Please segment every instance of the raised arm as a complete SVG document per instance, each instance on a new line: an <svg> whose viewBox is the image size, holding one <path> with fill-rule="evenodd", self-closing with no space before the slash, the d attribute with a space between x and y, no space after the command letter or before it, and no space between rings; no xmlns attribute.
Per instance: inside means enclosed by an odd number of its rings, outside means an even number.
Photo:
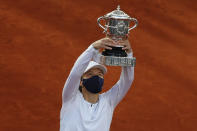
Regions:
<svg viewBox="0 0 197 131"><path fill-rule="evenodd" d="M82 77L83 73L91 60L96 53L98 53L98 50L95 49L92 44L78 57L78 58L74 64L74 65L71 70L69 75L64 85L63 91L62 94L62 99L63 105L66 101L70 100L73 96L75 96L79 86L81 75Z"/></svg>
<svg viewBox="0 0 197 131"><path fill-rule="evenodd" d="M121 67L122 69L121 73L120 78L116 84L109 90L105 93L106 96L110 103L113 108L115 108L117 104L121 101L126 94L130 88L134 79L134 67Z"/></svg>
<svg viewBox="0 0 197 131"><path fill-rule="evenodd" d="M103 48L110 49L112 48L108 47L112 41L107 38L103 38L99 40L98 40L93 43L79 56L71 70L69 75L64 85L63 91L62 94L62 100L63 104L68 101L72 99L76 94L79 87L80 81L80 79L83 74L89 63L93 59L95 55L99 54L99 49Z"/></svg>
<svg viewBox="0 0 197 131"><path fill-rule="evenodd" d="M124 97L130 88L134 79L134 67L129 66L127 67L121 67L121 74L119 79L115 85L109 90L105 93L104 94L112 107L113 108L115 108L117 105ZM128 57L133 57L132 49L131 49L129 41L126 41L126 47L123 49L126 49L128 54Z"/></svg>

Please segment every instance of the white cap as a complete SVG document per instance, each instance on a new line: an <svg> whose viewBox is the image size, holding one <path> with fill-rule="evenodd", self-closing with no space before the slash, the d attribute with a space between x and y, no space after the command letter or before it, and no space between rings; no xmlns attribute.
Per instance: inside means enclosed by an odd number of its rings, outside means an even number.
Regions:
<svg viewBox="0 0 197 131"><path fill-rule="evenodd" d="M89 64L84 72L84 73L91 69L92 68L96 67L97 68L101 69L105 75L106 71L107 73L107 68L105 66L93 61L90 61Z"/></svg>

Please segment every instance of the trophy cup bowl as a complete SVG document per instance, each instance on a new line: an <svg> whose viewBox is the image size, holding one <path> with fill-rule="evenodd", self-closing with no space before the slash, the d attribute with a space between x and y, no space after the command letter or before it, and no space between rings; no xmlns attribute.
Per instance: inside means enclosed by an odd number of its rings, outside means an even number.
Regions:
<svg viewBox="0 0 197 131"><path fill-rule="evenodd" d="M137 27L138 23L137 19L133 18L132 18L122 11L120 10L120 6L118 5L117 9L105 15L98 18L97 21L98 25L103 29L104 29L103 33L105 33L107 37L108 37L117 42L118 41L129 39L128 38L129 31ZM123 50L121 49L125 46L119 44L119 45L117 44L112 47L111 45L112 50L105 49L102 53L100 61L101 64L112 66L135 66L136 62L136 58L134 57L127 57L127 53ZM99 22L102 20L106 21L105 22L105 26L104 26ZM129 27L129 26L131 22L132 22L136 23L131 27Z"/></svg>

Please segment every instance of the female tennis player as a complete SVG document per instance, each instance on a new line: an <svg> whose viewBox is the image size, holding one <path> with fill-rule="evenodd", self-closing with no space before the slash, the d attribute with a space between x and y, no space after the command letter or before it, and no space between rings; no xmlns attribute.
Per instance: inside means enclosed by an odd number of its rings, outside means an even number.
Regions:
<svg viewBox="0 0 197 131"><path fill-rule="evenodd" d="M109 131L112 119L113 113L115 108L118 104L123 98L126 94L130 88L134 79L134 67L129 66L127 67L122 67L120 77L118 81L114 85L114 86L107 91L103 93L101 93L104 82L104 76L107 72L107 68L103 65L97 63L97 57L100 49L113 49L109 46L114 46L115 42L109 38L106 37L96 41L91 44L78 58L74 64L66 81L62 93L62 107L60 113L60 131ZM129 58L133 56L129 41L125 40L120 43L124 46L123 50L126 50Z"/></svg>

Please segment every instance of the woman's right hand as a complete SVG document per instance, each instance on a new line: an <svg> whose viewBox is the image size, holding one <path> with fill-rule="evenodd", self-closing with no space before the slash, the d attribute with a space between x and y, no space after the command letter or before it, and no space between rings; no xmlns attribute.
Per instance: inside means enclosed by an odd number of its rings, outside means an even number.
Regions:
<svg viewBox="0 0 197 131"><path fill-rule="evenodd" d="M111 39L107 37L100 39L94 42L92 43L94 44L92 44L94 48L98 50L101 49L107 49L111 50L112 48L109 46L114 46L115 44L115 42Z"/></svg>

